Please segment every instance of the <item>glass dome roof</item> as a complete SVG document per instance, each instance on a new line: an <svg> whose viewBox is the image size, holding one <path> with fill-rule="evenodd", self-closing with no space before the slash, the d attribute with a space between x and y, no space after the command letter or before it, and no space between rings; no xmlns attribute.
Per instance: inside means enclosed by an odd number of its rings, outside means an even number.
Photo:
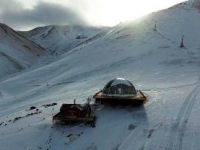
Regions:
<svg viewBox="0 0 200 150"><path fill-rule="evenodd" d="M103 94L106 95L136 95L136 93L137 93L135 88L131 82L123 78L117 78L115 79L114 79L108 82L104 88L103 90Z"/></svg>

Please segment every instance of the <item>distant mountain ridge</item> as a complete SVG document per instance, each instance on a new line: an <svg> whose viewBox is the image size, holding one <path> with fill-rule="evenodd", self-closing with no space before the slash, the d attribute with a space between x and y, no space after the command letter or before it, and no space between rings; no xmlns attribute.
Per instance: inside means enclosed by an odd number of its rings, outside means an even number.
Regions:
<svg viewBox="0 0 200 150"><path fill-rule="evenodd" d="M29 39L42 46L48 50L51 54L62 54L68 51L85 42L93 39L96 37L100 36L107 31L107 28L102 28L92 27L73 25L75 26L65 26L51 25L49 26L39 27L32 30L31 31L21 32L24 35Z"/></svg>
<svg viewBox="0 0 200 150"><path fill-rule="evenodd" d="M1 70L0 74L0 78L12 73L14 73L29 67L30 66L42 55L46 53L45 49L33 42L26 38L22 35L15 31L11 28L4 24L0 24L0 70Z"/></svg>

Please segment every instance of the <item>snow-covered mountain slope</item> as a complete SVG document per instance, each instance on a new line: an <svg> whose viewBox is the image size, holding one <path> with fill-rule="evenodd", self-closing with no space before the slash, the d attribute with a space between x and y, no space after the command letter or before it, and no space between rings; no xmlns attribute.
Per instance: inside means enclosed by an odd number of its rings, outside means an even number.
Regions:
<svg viewBox="0 0 200 150"><path fill-rule="evenodd" d="M27 39L6 25L4 24L0 24L0 70L0 78L12 73L14 73L26 68L32 65L35 60L41 55L45 53L45 50L41 47L33 42Z"/></svg>
<svg viewBox="0 0 200 150"><path fill-rule="evenodd" d="M0 82L0 142L1 148L5 150L14 149L45 149L54 150L58 149L83 150L160 150L170 149L189 150L198 150L200 146L199 142L200 134L199 130L200 126L200 122L198 117L200 113L199 105L200 75L200 46L199 42L200 36L199 30L200 22L200 15L199 11L188 4L182 3L171 8L151 14L143 18L133 22L128 22L120 24L111 30L105 35L94 42L84 46L80 46L64 54L61 59L49 64ZM52 115L59 111L59 106L63 103L71 103L75 97L77 102L84 103L86 98L94 93L105 85L107 81L116 77L124 77L132 81L136 88L144 91L148 97L148 102L140 107L104 107L96 109L97 121L96 128L90 128L83 125L67 127L57 127L52 125ZM180 48L181 39L184 34L184 48ZM43 104L49 104L54 102L59 105L47 107ZM29 106L36 106L39 110L30 110Z"/></svg>
<svg viewBox="0 0 200 150"><path fill-rule="evenodd" d="M102 36L108 29L109 28L98 28L94 27L78 26L59 26L51 25L53 26L49 26L39 27L27 32L20 32L23 34L28 38L33 41L42 46L48 50L53 54L55 54L55 55L64 53L74 48L79 45L90 42Z"/></svg>

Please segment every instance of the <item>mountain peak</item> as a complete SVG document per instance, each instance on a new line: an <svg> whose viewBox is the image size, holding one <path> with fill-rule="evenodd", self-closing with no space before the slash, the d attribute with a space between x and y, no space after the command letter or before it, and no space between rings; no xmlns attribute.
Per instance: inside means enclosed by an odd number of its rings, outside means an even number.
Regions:
<svg viewBox="0 0 200 150"><path fill-rule="evenodd" d="M0 23L0 27L8 27L6 24L2 23Z"/></svg>
<svg viewBox="0 0 200 150"><path fill-rule="evenodd" d="M7 33L7 30L10 29L6 24L0 23L0 30L5 31L3 32Z"/></svg>

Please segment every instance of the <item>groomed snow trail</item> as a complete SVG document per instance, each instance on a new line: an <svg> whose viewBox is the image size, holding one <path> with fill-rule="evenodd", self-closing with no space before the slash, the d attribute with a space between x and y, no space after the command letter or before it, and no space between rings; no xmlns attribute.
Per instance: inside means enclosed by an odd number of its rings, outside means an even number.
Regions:
<svg viewBox="0 0 200 150"><path fill-rule="evenodd" d="M196 84L197 84L195 88L192 91L186 98L178 114L176 121L171 129L172 129L172 137L170 138L169 147L166 149L173 150L182 150L182 143L184 135L186 128L187 123L196 100L198 99L196 98L199 93L200 89L200 78L199 78Z"/></svg>
<svg viewBox="0 0 200 150"><path fill-rule="evenodd" d="M193 88L188 95L183 97L184 101L182 103L180 108L177 112L177 114L174 120L167 122L158 122L151 124L147 122L146 123L148 124L144 124L143 120L139 123L138 128L134 129L129 135L122 140L118 147L118 150L129 150L133 149L136 150L159 150L163 149L164 150L180 150L184 149L182 145L183 140L186 129L186 127L195 103L198 100L197 97L199 95L200 87L200 77L195 83L190 85L190 86L194 87ZM149 104L147 103L145 107L146 110L150 109L156 105L153 101ZM174 90L178 90L181 86L176 89L172 89ZM172 90L170 88L167 90ZM176 113L175 111L174 114Z"/></svg>

